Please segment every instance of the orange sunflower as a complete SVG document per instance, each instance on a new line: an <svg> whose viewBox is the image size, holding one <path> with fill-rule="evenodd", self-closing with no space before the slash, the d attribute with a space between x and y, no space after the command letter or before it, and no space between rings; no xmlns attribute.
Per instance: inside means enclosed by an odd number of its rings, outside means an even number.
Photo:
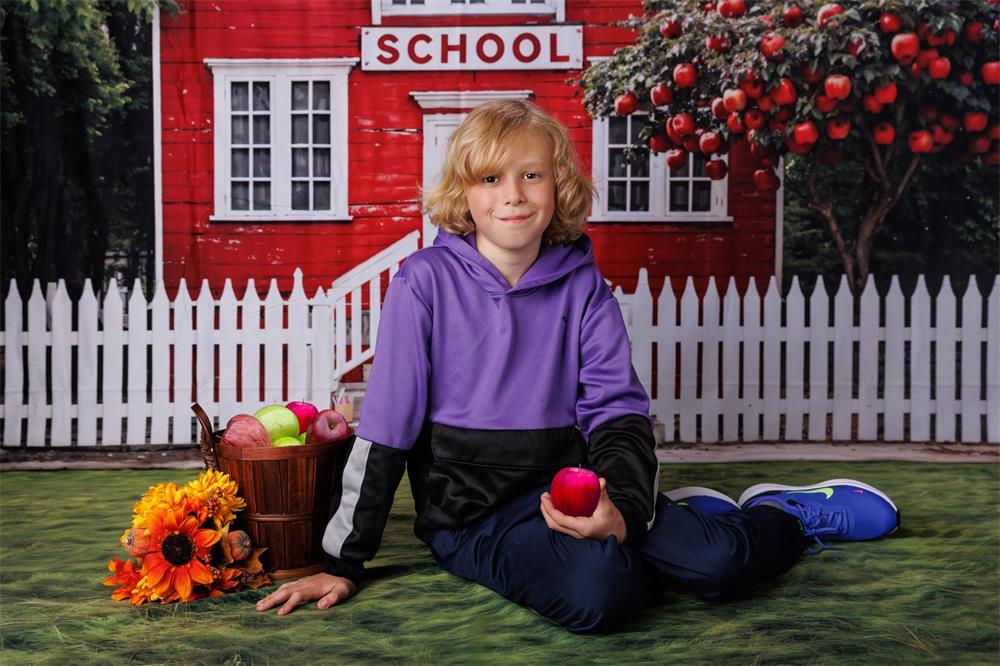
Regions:
<svg viewBox="0 0 1000 666"><path fill-rule="evenodd" d="M189 515L191 508L188 501L182 501L175 507L159 511L151 511L146 514L146 523L152 543L151 549L142 559L142 573L146 578L145 582L163 602L175 600L188 601L194 598L193 592L195 584L210 585L213 581L212 571L207 563L210 559L212 546L219 540L221 533L216 530L199 528L205 517L196 515Z"/></svg>
<svg viewBox="0 0 1000 666"><path fill-rule="evenodd" d="M133 559L123 561L116 557L108 562L108 568L112 575L107 577L103 582L104 585L119 585L121 586L112 592L112 598L116 600L132 599L137 584L143 575Z"/></svg>

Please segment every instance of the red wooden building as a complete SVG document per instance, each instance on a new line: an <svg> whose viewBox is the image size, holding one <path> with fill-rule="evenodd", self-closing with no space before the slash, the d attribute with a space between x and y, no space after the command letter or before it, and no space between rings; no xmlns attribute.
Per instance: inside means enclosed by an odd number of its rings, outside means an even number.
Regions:
<svg viewBox="0 0 1000 666"><path fill-rule="evenodd" d="M753 167L743 144L729 152L730 177L713 183L704 176L703 160L673 174L659 155L642 164L625 165L621 152L635 126L632 119L591 119L582 105L582 92L570 82L595 61L632 42L632 33L609 25L643 9L639 0L181 0L183 11L175 17L163 12L154 26L154 70L157 185L157 247L159 276L172 294L182 276L193 286L206 277L216 294L230 277L239 292L251 276L261 291L274 276L283 292L290 288L294 268L301 267L309 295L412 232L433 230L421 216L419 189L433 183L447 137L470 108L492 99L508 97L532 99L568 126L598 191L588 226L600 268L616 285L632 291L639 268L648 267L654 295L665 277L728 278L765 280L780 269L781 195L757 193L752 182Z"/></svg>

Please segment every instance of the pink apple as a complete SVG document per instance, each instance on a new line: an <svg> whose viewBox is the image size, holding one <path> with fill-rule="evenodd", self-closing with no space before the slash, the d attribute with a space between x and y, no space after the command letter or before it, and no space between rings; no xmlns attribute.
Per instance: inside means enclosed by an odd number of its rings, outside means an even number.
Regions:
<svg viewBox="0 0 1000 666"><path fill-rule="evenodd" d="M551 494L553 505L556 509L568 516L590 517L596 509L600 499L601 493L599 479L596 473L589 470L577 467L568 467L560 470L555 476L551 484Z"/></svg>
<svg viewBox="0 0 1000 666"><path fill-rule="evenodd" d="M304 433L307 429L309 425L315 418L318 413L318 409L313 404L302 401L294 401L286 404L286 408L290 409L295 414L298 419L299 425L299 434Z"/></svg>
<svg viewBox="0 0 1000 666"><path fill-rule="evenodd" d="M271 446L271 439L267 431L260 421L253 416L246 414L237 414L230 419L223 434L220 444L242 448L267 447Z"/></svg>
<svg viewBox="0 0 1000 666"><path fill-rule="evenodd" d="M306 431L306 444L320 444L343 439L351 435L351 429L343 415L331 409L327 409L319 412Z"/></svg>

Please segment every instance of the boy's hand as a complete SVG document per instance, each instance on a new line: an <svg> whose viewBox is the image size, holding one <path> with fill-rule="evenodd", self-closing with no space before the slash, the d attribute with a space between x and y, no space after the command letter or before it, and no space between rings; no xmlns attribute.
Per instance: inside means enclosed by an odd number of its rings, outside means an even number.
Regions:
<svg viewBox="0 0 1000 666"><path fill-rule="evenodd" d="M612 502L606 492L606 482L605 478L600 478L601 496L597 507L593 515L589 517L573 517L565 515L554 507L550 493L544 492L541 496L541 512L550 529L581 539L588 538L603 540L614 533L620 545L626 537L626 526L622 515Z"/></svg>
<svg viewBox="0 0 1000 666"><path fill-rule="evenodd" d="M289 613L301 604L318 599L317 607L321 609L327 608L347 599L355 594L357 590L356 585L348 579L324 573L320 573L283 584L276 590L256 603L256 609L261 612L279 604L283 604L276 615L281 616Z"/></svg>

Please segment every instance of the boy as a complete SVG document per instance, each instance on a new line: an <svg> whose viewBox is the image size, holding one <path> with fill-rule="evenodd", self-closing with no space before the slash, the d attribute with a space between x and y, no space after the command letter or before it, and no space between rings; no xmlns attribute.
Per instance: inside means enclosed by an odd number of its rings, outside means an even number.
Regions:
<svg viewBox="0 0 1000 666"><path fill-rule="evenodd" d="M592 195L565 128L531 103L500 100L472 111L450 140L442 181L428 195L427 210L441 230L433 245L411 255L392 281L383 306L375 360L356 439L342 469L323 543L328 559L328 572L284 584L256 605L261 611L282 603L279 616L312 599L323 609L354 595L363 574L363 562L375 556L398 482L407 468L417 510L414 530L446 571L482 584L578 633L611 625L638 608L651 582L680 581L705 598L717 598L789 569L811 539L823 535L844 540L880 536L896 528L897 512L886 496L870 486L847 480L806 488L762 487L743 497L743 511L730 499L703 489L681 489L670 498L658 493L659 478L647 396L632 368L629 343L620 310L593 261L590 241L582 232ZM592 517L568 517L554 509L546 486L561 467L589 466L600 475L601 501Z"/></svg>

